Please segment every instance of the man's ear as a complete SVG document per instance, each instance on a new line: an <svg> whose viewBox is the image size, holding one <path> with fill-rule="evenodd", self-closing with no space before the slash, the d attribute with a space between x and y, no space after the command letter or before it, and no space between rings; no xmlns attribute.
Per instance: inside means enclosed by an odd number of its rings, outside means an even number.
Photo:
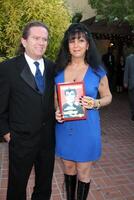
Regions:
<svg viewBox="0 0 134 200"><path fill-rule="evenodd" d="M26 40L23 38L21 38L21 42L24 48L26 47Z"/></svg>

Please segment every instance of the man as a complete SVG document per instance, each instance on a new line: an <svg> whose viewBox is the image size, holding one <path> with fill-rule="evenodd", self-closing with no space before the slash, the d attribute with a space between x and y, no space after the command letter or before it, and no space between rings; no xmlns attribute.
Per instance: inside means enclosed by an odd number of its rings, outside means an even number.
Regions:
<svg viewBox="0 0 134 200"><path fill-rule="evenodd" d="M114 50L110 47L108 47L108 49L107 53L102 56L102 60L104 64L107 71L107 73L109 84L111 91L113 91L114 87L114 80L115 66L115 59L112 51Z"/></svg>
<svg viewBox="0 0 134 200"><path fill-rule="evenodd" d="M78 100L76 100L77 92L75 89L66 89L64 93L65 95L65 99L66 103L63 104L63 114L64 118L71 118L80 117L84 116L84 111Z"/></svg>
<svg viewBox="0 0 134 200"><path fill-rule="evenodd" d="M125 69L124 74L124 87L127 88L128 88L128 92L130 105L131 113L131 120L133 120L134 122L134 54L130 54L126 59Z"/></svg>
<svg viewBox="0 0 134 200"><path fill-rule="evenodd" d="M32 200L49 200L51 193L51 186L54 163L54 148L55 144L54 131L54 81L53 70L54 64L42 56L45 52L48 44L48 28L43 23L36 21L29 23L25 26L21 40L21 48L22 54L12 59L10 59L0 64L0 133L9 144L9 176L8 183L7 200L26 200L26 187L33 165L35 170L35 187L32 196Z"/></svg>

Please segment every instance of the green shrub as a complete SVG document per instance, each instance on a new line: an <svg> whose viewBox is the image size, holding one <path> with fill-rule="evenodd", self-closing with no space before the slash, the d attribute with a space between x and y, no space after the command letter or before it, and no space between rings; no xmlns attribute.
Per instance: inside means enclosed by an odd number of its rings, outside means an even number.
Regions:
<svg viewBox="0 0 134 200"><path fill-rule="evenodd" d="M0 17L1 15L0 22L0 54L4 55L6 57L10 57L14 56L17 48L19 44L22 31L24 25L28 22L32 20L38 20L43 22L49 27L50 33L50 39L49 46L47 52L47 57L52 58L50 59L55 59L55 57L65 30L68 26L71 18L65 6L64 5L63 0L4 0L0 0Z"/></svg>

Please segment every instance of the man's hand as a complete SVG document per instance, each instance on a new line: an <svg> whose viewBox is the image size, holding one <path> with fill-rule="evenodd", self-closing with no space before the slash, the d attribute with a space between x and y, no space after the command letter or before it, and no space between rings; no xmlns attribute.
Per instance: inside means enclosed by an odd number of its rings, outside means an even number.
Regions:
<svg viewBox="0 0 134 200"><path fill-rule="evenodd" d="M8 133L3 136L5 140L5 141L9 143L10 139L10 133Z"/></svg>

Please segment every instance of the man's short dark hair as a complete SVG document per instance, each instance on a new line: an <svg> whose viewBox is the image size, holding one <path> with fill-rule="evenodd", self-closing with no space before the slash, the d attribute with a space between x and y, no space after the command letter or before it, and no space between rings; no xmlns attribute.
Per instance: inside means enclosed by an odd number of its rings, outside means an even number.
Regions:
<svg viewBox="0 0 134 200"><path fill-rule="evenodd" d="M67 89L64 91L64 93L66 97L66 93L69 92L69 93L73 91L76 97L77 93L76 89L69 89L71 88Z"/></svg>

